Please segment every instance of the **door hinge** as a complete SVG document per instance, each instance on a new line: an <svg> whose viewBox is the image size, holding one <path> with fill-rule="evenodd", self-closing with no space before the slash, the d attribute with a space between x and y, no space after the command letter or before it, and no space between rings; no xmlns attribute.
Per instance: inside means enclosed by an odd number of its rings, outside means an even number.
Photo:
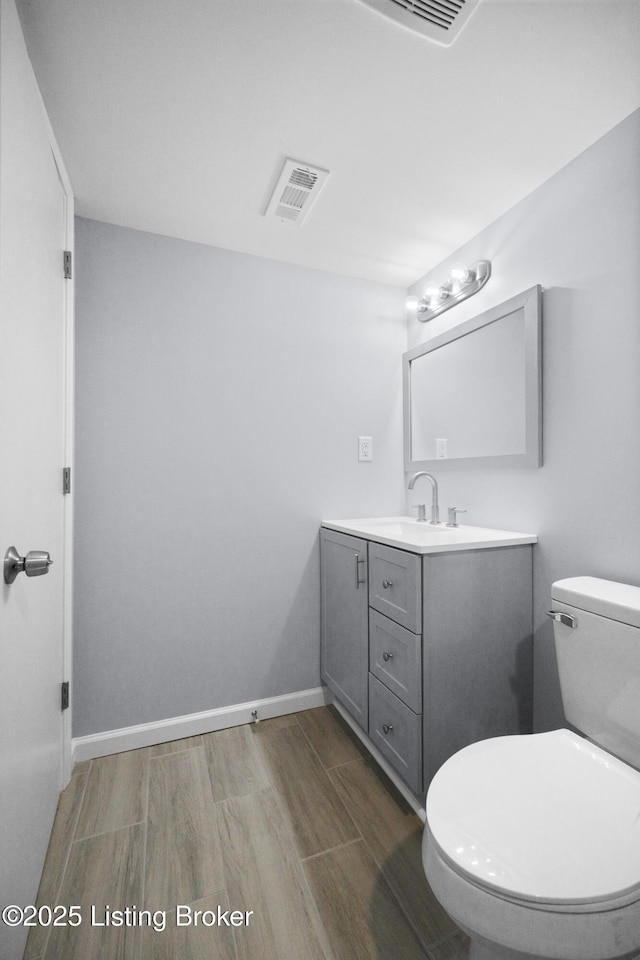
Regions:
<svg viewBox="0 0 640 960"><path fill-rule="evenodd" d="M69 686L70 688L69 680L61 683L61 711L68 709L69 705Z"/></svg>
<svg viewBox="0 0 640 960"><path fill-rule="evenodd" d="M63 255L64 273L64 279L72 279L72 251L64 251Z"/></svg>
<svg viewBox="0 0 640 960"><path fill-rule="evenodd" d="M63 470L63 494L71 494L71 468L66 466Z"/></svg>

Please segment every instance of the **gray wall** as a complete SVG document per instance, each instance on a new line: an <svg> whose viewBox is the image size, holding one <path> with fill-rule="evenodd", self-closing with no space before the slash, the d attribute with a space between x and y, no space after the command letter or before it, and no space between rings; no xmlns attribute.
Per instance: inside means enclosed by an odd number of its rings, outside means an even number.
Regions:
<svg viewBox="0 0 640 960"><path fill-rule="evenodd" d="M403 505L400 357L407 344L403 291L81 219L77 223L77 359L74 736L83 735L314 687L319 684L319 577L317 531L321 517L398 513ZM357 434L374 436L374 462L357 463Z"/></svg>
<svg viewBox="0 0 640 960"><path fill-rule="evenodd" d="M635 113L413 287L411 292L420 295L429 280L442 283L454 261L468 263L484 258L492 260L493 277L479 294L425 326L412 319L409 324L409 346L424 341L537 283L543 285L543 401L544 459L542 469L507 471L439 464L434 470L440 483L442 504L468 508L464 522L538 533L539 543L534 552L534 656L536 729L543 730L563 723L551 626L545 616L554 579L586 574L640 585L640 174L640 112ZM414 504L426 498L418 484L408 502Z"/></svg>

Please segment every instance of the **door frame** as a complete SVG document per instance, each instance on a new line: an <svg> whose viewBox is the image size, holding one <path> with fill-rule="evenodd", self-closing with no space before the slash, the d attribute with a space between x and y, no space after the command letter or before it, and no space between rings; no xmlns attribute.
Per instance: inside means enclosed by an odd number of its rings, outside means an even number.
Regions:
<svg viewBox="0 0 640 960"><path fill-rule="evenodd" d="M69 682L71 691L68 709L62 711L62 749L60 761L60 791L70 782L74 762L72 743L73 686L72 681L73 655L73 562L74 466L75 436L74 426L75 378L75 257L74 228L74 197L70 179L38 85L39 95L53 157L64 196L64 250L71 252L72 258L71 278L65 282L64 306L65 366L64 377L64 463L60 466L73 468L70 493L64 496L63 523L64 527L63 594L62 679ZM63 263L63 251L60 255L61 270ZM60 482L62 488L62 468Z"/></svg>

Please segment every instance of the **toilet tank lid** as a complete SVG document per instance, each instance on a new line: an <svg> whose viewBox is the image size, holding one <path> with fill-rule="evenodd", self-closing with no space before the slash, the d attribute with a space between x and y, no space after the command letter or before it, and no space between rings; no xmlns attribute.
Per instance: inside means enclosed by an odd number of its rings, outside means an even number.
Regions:
<svg viewBox="0 0 640 960"><path fill-rule="evenodd" d="M560 580L553 583L551 592L553 600L565 603L588 612L640 628L640 587L592 577L585 576Z"/></svg>

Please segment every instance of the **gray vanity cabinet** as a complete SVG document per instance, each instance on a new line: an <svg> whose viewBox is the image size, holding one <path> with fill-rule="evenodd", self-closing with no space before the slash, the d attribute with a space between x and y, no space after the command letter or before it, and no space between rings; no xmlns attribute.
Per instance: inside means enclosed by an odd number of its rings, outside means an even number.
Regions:
<svg viewBox="0 0 640 960"><path fill-rule="evenodd" d="M321 667L322 679L365 732L368 728L368 576L367 541L327 529L321 530L321 622L322 626Z"/></svg>
<svg viewBox="0 0 640 960"><path fill-rule="evenodd" d="M321 534L322 604L322 679L416 796L422 798L437 770L453 753L480 739L531 732L532 683L532 548L530 543L478 549L456 549L420 555L322 527Z"/></svg>

